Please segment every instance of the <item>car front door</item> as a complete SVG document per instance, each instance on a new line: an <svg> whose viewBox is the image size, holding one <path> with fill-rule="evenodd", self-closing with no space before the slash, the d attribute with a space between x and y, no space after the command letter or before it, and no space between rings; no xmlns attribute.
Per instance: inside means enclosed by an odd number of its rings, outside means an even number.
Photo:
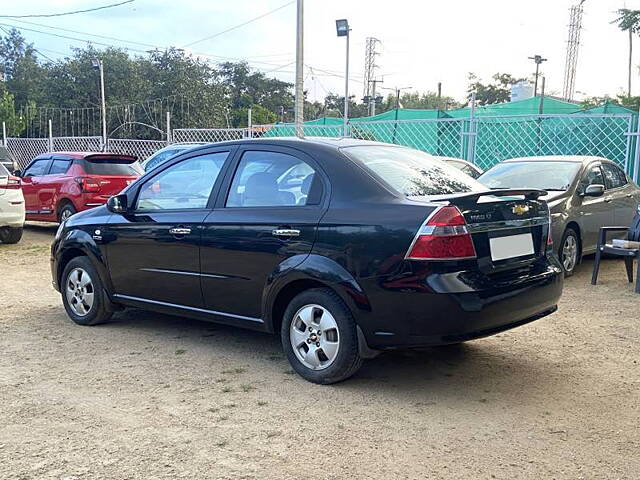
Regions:
<svg viewBox="0 0 640 480"><path fill-rule="evenodd" d="M607 186L607 192L612 199L615 211L615 224L621 226L628 226L636 213L638 204L637 190L627 177L623 170L616 165L607 162L602 165Z"/></svg>
<svg viewBox="0 0 640 480"><path fill-rule="evenodd" d="M328 196L328 181L314 160L298 150L270 147L246 147L240 150L226 177L214 209L205 220L201 245L202 287L206 307L227 316L253 320L262 318L261 301L269 279L274 273L284 271L301 263L310 253L315 239L317 226L324 211Z"/></svg>
<svg viewBox="0 0 640 480"><path fill-rule="evenodd" d="M49 169L46 175L39 178L39 199L41 211L45 214L57 214L56 209L56 204L62 187L67 178L66 174L71 164L72 159L65 157L53 156Z"/></svg>
<svg viewBox="0 0 640 480"><path fill-rule="evenodd" d="M222 178L220 174L231 151L227 148L201 151L168 166L160 166L157 172L144 180L131 196L135 196L131 213L113 215L102 236L107 242L107 258L113 287L116 295L129 300L154 303L167 303L177 306L202 307L199 246L202 222L210 211L211 203Z"/></svg>
<svg viewBox="0 0 640 480"><path fill-rule="evenodd" d="M25 200L26 215L38 215L42 213L42 205L40 199L40 184L49 169L50 161L50 156L35 159L24 171L21 175L21 186Z"/></svg>
<svg viewBox="0 0 640 480"><path fill-rule="evenodd" d="M612 225L614 221L613 218L614 210L611 200L606 191L602 196L596 197L583 196L584 192L589 185L605 185L605 180L599 163L592 163L587 168L579 184L576 192L581 198L580 214L582 221L582 234L581 236L583 252L590 252L595 248L600 227Z"/></svg>

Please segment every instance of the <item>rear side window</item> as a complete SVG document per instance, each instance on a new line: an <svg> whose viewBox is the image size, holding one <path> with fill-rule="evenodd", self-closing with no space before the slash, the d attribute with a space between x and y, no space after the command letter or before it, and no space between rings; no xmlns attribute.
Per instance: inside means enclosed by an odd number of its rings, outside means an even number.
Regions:
<svg viewBox="0 0 640 480"><path fill-rule="evenodd" d="M259 151L247 151L242 157L234 176L226 204L227 207L284 206L302 206L318 202L313 198L317 195L310 195L315 176L315 170L307 163L294 156L277 152Z"/></svg>
<svg viewBox="0 0 640 480"><path fill-rule="evenodd" d="M374 145L370 146L345 147L340 150L376 176L381 182L385 183L394 190L406 196L420 196L437 195L486 190L484 186L458 169L417 150L399 147Z"/></svg>
<svg viewBox="0 0 640 480"><path fill-rule="evenodd" d="M607 184L607 188L612 189L621 187L627 184L626 176L622 170L618 167L614 165L607 163L603 163L602 167Z"/></svg>
<svg viewBox="0 0 640 480"><path fill-rule="evenodd" d="M140 174L134 162L128 159L124 159L116 157L99 157L97 158L88 158L83 160L82 164L86 173L90 175L102 175L125 176L135 176Z"/></svg>
<svg viewBox="0 0 640 480"><path fill-rule="evenodd" d="M37 160L28 167L24 173L24 176L41 176L45 174L47 167L49 163L49 159L41 159Z"/></svg>
<svg viewBox="0 0 640 480"><path fill-rule="evenodd" d="M69 159L54 159L52 163L51 167L49 171L49 175L62 174L66 173L71 163Z"/></svg>

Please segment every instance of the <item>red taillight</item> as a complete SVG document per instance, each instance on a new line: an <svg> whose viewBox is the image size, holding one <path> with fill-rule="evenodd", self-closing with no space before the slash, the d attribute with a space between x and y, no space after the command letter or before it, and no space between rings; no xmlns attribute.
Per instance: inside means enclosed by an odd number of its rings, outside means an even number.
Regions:
<svg viewBox="0 0 640 480"><path fill-rule="evenodd" d="M99 192L101 188L99 180L91 177L76 177L75 180L81 187L83 193L94 193Z"/></svg>
<svg viewBox="0 0 640 480"><path fill-rule="evenodd" d="M7 184L5 185L0 185L1 190L2 189L20 189L21 187L20 179L17 177L10 175L8 177Z"/></svg>
<svg viewBox="0 0 640 480"><path fill-rule="evenodd" d="M453 260L469 258L476 258L476 253L471 236L467 228L465 220L460 211L454 206L446 206L439 209L420 229L406 257L413 260Z"/></svg>

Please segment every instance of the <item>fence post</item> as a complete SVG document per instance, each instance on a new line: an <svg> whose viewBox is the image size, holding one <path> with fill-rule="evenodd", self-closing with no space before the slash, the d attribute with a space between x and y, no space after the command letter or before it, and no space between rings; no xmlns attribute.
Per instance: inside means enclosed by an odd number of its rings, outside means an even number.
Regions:
<svg viewBox="0 0 640 480"><path fill-rule="evenodd" d="M471 99L471 107L469 125L468 139L467 146L467 161L475 165L475 148L476 126L475 112L476 106L476 93L474 92Z"/></svg>
<svg viewBox="0 0 640 480"><path fill-rule="evenodd" d="M172 140L171 130L170 117L170 113L168 110L166 113L166 129L167 141L167 145L171 144Z"/></svg>
<svg viewBox="0 0 640 480"><path fill-rule="evenodd" d="M4 121L3 120L2 125L3 140L3 144L6 148L7 146L7 141L6 126L6 122Z"/></svg>
<svg viewBox="0 0 640 480"><path fill-rule="evenodd" d="M48 124L49 129L48 144L48 151L51 152L53 151L53 144L52 125L52 121L53 120L49 119Z"/></svg>
<svg viewBox="0 0 640 480"><path fill-rule="evenodd" d="M248 133L248 137L251 138L252 138L252 109L250 108L248 108L247 113L247 119Z"/></svg>
<svg viewBox="0 0 640 480"><path fill-rule="evenodd" d="M638 177L640 165L640 109L639 111L639 118L637 124L637 130L635 135L636 137L634 157L633 176L633 180L637 183L639 178Z"/></svg>

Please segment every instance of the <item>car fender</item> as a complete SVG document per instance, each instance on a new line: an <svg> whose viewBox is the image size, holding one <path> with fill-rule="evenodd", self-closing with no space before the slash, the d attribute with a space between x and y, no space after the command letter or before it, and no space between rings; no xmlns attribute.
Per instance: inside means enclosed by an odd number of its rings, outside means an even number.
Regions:
<svg viewBox="0 0 640 480"><path fill-rule="evenodd" d="M333 289L347 304L357 321L360 313L364 313L371 310L370 302L363 289L352 275L342 266L330 258L315 254L309 254L301 261L301 255L288 258L278 266L270 276L263 294L263 317L268 331L274 331L274 320L271 315L278 295L292 283L304 280L317 282Z"/></svg>
<svg viewBox="0 0 640 480"><path fill-rule="evenodd" d="M106 258L94 239L86 230L75 228L63 234L62 238L54 243L52 253L56 261L56 278L59 284L63 269L66 262L61 263L61 260L67 258L69 252L76 251L80 251L90 259L96 269L104 287L110 298L113 292L111 280L106 263Z"/></svg>

